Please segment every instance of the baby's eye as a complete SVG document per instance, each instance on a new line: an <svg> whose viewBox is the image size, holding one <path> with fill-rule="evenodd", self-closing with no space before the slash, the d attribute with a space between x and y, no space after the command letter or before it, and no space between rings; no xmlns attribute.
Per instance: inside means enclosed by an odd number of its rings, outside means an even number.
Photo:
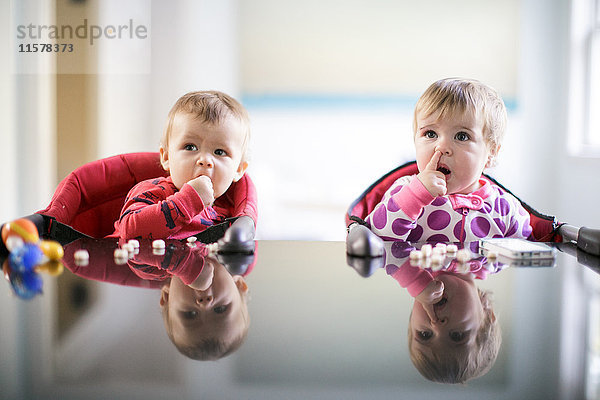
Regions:
<svg viewBox="0 0 600 400"><path fill-rule="evenodd" d="M468 141L470 138L468 134L464 132L458 132L455 136L456 140L461 141Z"/></svg>
<svg viewBox="0 0 600 400"><path fill-rule="evenodd" d="M183 318L187 320L191 320L197 317L198 313L197 311L185 311L181 313Z"/></svg>
<svg viewBox="0 0 600 400"><path fill-rule="evenodd" d="M191 151L195 151L197 150L197 146L193 144L186 144L183 148L185 149L183 150Z"/></svg>
<svg viewBox="0 0 600 400"><path fill-rule="evenodd" d="M431 139L433 139L437 137L437 135L434 131L430 130L428 130L422 135L425 137Z"/></svg>
<svg viewBox="0 0 600 400"><path fill-rule="evenodd" d="M467 336L467 332L450 332L449 336L450 336L451 341L456 342L460 342L464 340Z"/></svg>
<svg viewBox="0 0 600 400"><path fill-rule="evenodd" d="M230 305L224 305L222 306L218 306L213 308L213 311L217 314L221 314L226 312L229 306Z"/></svg>
<svg viewBox="0 0 600 400"><path fill-rule="evenodd" d="M417 335L420 339L425 341L430 339L433 335L434 334L430 331L424 330L426 331L416 331Z"/></svg>
<svg viewBox="0 0 600 400"><path fill-rule="evenodd" d="M225 150L221 149L216 149L214 152L215 155L220 156L224 156L228 153Z"/></svg>

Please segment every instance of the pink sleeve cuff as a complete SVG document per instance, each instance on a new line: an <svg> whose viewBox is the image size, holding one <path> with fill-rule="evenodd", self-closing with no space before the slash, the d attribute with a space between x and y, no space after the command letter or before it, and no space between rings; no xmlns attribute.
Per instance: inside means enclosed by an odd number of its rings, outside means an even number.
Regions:
<svg viewBox="0 0 600 400"><path fill-rule="evenodd" d="M432 203L435 198L429 192L418 178L414 176L409 184L402 187L400 191L392 196L392 199L397 206L412 220L416 220L424 207Z"/></svg>
<svg viewBox="0 0 600 400"><path fill-rule="evenodd" d="M432 274L428 271L420 268L411 266L408 264L404 264L392 273L386 266L386 272L399 282L400 285L408 290L409 294L413 297L418 296L434 278Z"/></svg>

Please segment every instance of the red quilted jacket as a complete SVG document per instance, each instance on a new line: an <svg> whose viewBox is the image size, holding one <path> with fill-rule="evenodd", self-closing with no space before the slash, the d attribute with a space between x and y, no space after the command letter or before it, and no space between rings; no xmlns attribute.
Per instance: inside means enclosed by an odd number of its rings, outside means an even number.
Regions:
<svg viewBox="0 0 600 400"><path fill-rule="evenodd" d="M48 207L37 213L52 217L80 232L92 237L101 238L111 234L114 230L114 223L118 218L129 190L141 181L167 175L160 163L159 153L154 152L124 154L101 159L81 166L68 175L59 185ZM255 188L247 173L238 182L234 182L227 191L215 201L215 207L228 210L228 217L250 216L256 223L257 217L257 200Z"/></svg>

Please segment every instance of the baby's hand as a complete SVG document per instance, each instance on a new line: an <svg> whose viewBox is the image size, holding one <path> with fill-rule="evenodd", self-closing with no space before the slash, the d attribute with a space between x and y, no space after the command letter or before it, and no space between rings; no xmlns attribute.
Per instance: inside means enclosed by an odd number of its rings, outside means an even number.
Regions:
<svg viewBox="0 0 600 400"><path fill-rule="evenodd" d="M209 177L205 176L200 176L187 182L189 185L193 187L201 198L203 202L206 206L210 206L214 201L214 191L213 187L212 182Z"/></svg>
<svg viewBox="0 0 600 400"><path fill-rule="evenodd" d="M424 169L417 176L417 177L433 197L437 197L445 195L447 192L447 188L445 176L441 171L437 171L439 161L442 154L439 150L436 150L431 159Z"/></svg>
<svg viewBox="0 0 600 400"><path fill-rule="evenodd" d="M442 281L436 280L431 281L426 287L420 294L416 296L416 300L423 304L434 304L442 299L444 289L444 285Z"/></svg>
<svg viewBox="0 0 600 400"><path fill-rule="evenodd" d="M190 284L188 286L196 290L205 291L212 285L214 277L214 267L211 262L206 262L201 272L195 280Z"/></svg>
<svg viewBox="0 0 600 400"><path fill-rule="evenodd" d="M444 283L438 280L433 280L435 281L430 282L427 286L420 294L416 296L415 300L419 302L423 307L425 311L429 317L431 321L438 321L437 317L435 313L433 305L442 299L443 294L444 290Z"/></svg>

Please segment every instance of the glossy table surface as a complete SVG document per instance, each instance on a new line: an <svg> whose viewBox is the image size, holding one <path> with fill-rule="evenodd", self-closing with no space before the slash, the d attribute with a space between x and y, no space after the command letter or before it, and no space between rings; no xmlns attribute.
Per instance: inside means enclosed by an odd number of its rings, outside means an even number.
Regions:
<svg viewBox="0 0 600 400"><path fill-rule="evenodd" d="M501 348L489 372L463 385L450 385L431 382L419 373L409 358L408 325L414 300L391 272L409 264L407 243L386 243L386 258L368 260L348 258L342 242L257 241L254 256L236 257L216 256L200 243L193 248L182 242L168 242L164 253L153 250L150 242L142 242L137 255L130 255L127 261L114 260L113 252L117 245L113 240L79 240L65 246L65 271L59 278L44 277L44 293L29 301L9 299L22 302L23 333L20 348L19 376L25 376L22 398L96 398L291 399L434 398L521 399L598 398L600 278L597 259L576 253L570 245L561 245L552 262L534 266L520 266L488 261L474 250L472 262L459 268L451 255L430 269L451 268L458 274L476 271L475 287L491 292L493 310L501 329ZM212 281L198 278L192 285L211 284L215 310L219 301L228 307L218 309L218 316L242 312L243 319L206 319L200 328L229 337L248 328L242 344L233 353L214 361L196 361L182 355L169 339L161 312L166 284L172 301L176 293L172 282L158 280L172 275L183 281L197 276L201 268L211 268ZM74 262L75 250L88 249L89 263ZM223 274L229 267L238 278ZM232 287L245 296L234 297ZM188 313L182 318L193 318L197 315Z"/></svg>

